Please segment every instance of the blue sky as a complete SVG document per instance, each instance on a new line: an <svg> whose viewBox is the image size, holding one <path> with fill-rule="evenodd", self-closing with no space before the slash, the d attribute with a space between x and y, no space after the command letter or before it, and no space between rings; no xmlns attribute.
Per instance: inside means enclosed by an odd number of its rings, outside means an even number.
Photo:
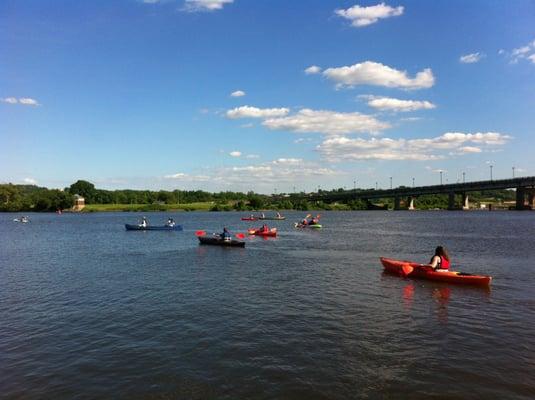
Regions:
<svg viewBox="0 0 535 400"><path fill-rule="evenodd" d="M394 186L437 184L441 170L445 181L472 180L488 179L492 164L494 179L518 175L535 175L533 136L535 125L535 2L531 1L333 1L223 0L35 1L5 0L0 3L0 182L33 182L46 187L64 187L79 179L86 179L103 188L239 190L267 193L348 187L389 187L391 176Z"/></svg>

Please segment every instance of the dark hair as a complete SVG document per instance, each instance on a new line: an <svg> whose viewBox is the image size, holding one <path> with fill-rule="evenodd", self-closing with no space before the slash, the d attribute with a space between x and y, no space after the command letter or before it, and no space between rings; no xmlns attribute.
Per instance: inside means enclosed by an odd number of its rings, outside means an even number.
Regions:
<svg viewBox="0 0 535 400"><path fill-rule="evenodd" d="M437 246L435 250L435 256L440 256L447 260L448 261L450 260L449 256L446 250L443 246Z"/></svg>

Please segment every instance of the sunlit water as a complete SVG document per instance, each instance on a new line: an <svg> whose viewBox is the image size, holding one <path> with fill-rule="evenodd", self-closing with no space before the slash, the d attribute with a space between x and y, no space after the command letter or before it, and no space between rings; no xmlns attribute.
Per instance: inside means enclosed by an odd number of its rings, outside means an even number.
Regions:
<svg viewBox="0 0 535 400"><path fill-rule="evenodd" d="M135 223L142 214L128 213L90 214L30 214L30 224L14 223L15 214L0 214L0 398L13 399L174 399L243 398L274 399L423 398L472 399L490 398L534 399L535 388L535 213L529 212L322 212L322 231L296 230L292 225L303 213L287 213L288 221L267 221L281 231L278 239L248 239L245 249L199 246L194 231L205 228L211 234L224 226L241 233L253 223L240 221L239 213L147 213L151 223L161 223L170 215L184 225L184 232L126 232L123 223ZM455 269L494 276L491 291L384 275L378 257L383 256L426 262L439 243L449 248Z"/></svg>

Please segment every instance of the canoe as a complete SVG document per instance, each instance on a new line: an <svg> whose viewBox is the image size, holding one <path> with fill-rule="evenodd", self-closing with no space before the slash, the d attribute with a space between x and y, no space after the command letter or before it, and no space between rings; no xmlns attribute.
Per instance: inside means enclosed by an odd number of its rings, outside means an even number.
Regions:
<svg viewBox="0 0 535 400"><path fill-rule="evenodd" d="M233 240L227 241L220 239L222 238L216 237L212 237L200 236L198 237L200 244L207 245L215 245L229 247L245 247L245 242L232 239Z"/></svg>
<svg viewBox="0 0 535 400"><path fill-rule="evenodd" d="M284 220L287 218L283 216L279 217L260 217L262 216L258 217L258 220Z"/></svg>
<svg viewBox="0 0 535 400"><path fill-rule="evenodd" d="M255 221L259 218L253 217L242 217L241 220L244 221Z"/></svg>
<svg viewBox="0 0 535 400"><path fill-rule="evenodd" d="M490 276L482 275L475 275L451 270L442 272L435 271L428 266L413 262L392 259L381 257L380 260L386 272L406 277L411 277L431 280L450 283L483 286L489 286L493 277Z"/></svg>
<svg viewBox="0 0 535 400"><path fill-rule="evenodd" d="M259 229L249 229L248 232L249 235L263 236L266 237L276 237L277 235L277 228L271 228L269 231L265 232Z"/></svg>
<svg viewBox="0 0 535 400"><path fill-rule="evenodd" d="M180 225L168 226L167 225L161 226L157 226L149 225L145 227L138 225L129 224L125 224L125 226L126 230L147 231L153 230L158 231L182 231L183 229L184 228Z"/></svg>
<svg viewBox="0 0 535 400"><path fill-rule="evenodd" d="M322 224L304 225L300 223L296 223L294 224L296 228L307 228L320 229L322 228Z"/></svg>

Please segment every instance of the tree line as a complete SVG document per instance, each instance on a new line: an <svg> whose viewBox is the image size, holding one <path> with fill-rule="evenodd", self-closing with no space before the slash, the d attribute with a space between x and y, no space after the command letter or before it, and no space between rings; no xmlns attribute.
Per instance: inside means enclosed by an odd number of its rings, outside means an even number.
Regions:
<svg viewBox="0 0 535 400"><path fill-rule="evenodd" d="M273 196L258 194L251 191L246 193L227 191L216 193L212 193L200 190L151 191L147 190L106 190L98 189L90 182L83 180L79 180L63 190L51 189L30 185L0 184L0 211L52 211L68 209L73 206L75 194L84 197L86 204L119 204L170 205L213 202L212 211L236 210L240 211L266 209L325 210L335 209L358 210L366 209L370 206L361 200L348 199L347 201L331 204L320 201L307 201L305 193L282 194L278 196ZM505 201L511 201L515 199L515 192L510 190L496 190L484 192L473 192L469 194L471 202L490 201L500 202ZM417 208L422 209L447 208L448 201L446 195L420 196L417 201ZM385 199L377 202L380 206L393 208L392 199ZM319 190L320 194L327 194L344 191L342 189L335 189L331 191Z"/></svg>

